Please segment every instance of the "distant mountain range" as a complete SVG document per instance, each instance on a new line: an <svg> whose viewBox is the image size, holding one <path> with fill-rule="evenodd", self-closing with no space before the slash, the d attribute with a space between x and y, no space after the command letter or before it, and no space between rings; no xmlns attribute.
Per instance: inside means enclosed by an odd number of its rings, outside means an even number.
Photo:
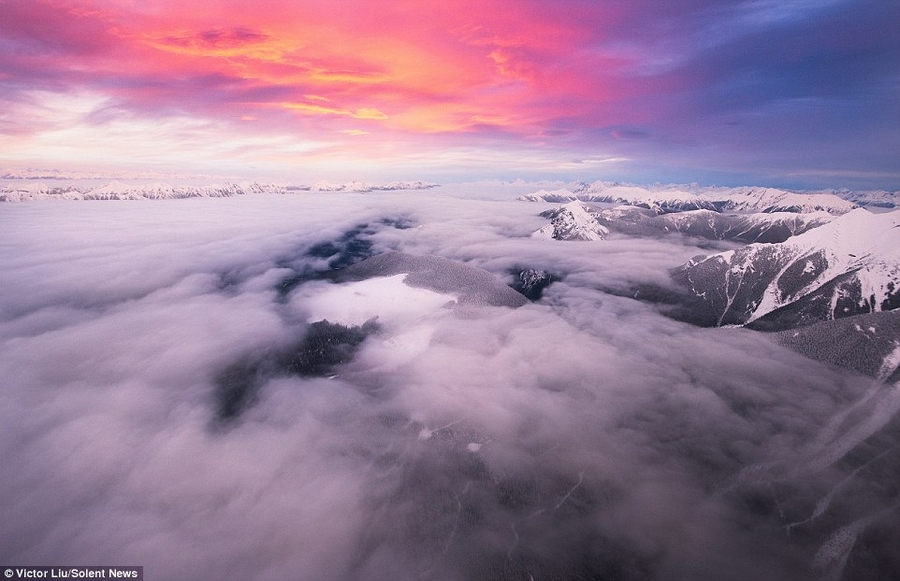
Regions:
<svg viewBox="0 0 900 581"><path fill-rule="evenodd" d="M550 219L550 223L534 233L534 237L561 240L599 240L607 237L611 231L632 236L654 236L676 233L713 240L726 240L740 242L782 242L791 237L832 221L836 216L823 211L802 214L789 212L756 213L750 214L726 214L708 210L695 210L657 214L654 210L635 206L621 206L603 209L575 200L552 210L542 211L541 216Z"/></svg>
<svg viewBox="0 0 900 581"><path fill-rule="evenodd" d="M592 203L621 204L647 208L659 213L676 212L703 209L721 212L785 212L803 213L822 211L837 215L845 213L856 207L866 206L889 209L900 205L900 192L874 191L826 190L815 192L794 192L772 188L752 187L739 187L735 188L667 185L651 186L625 185L613 182L599 181L569 189L542 190L519 197L523 201L558 203L577 201Z"/></svg>
<svg viewBox="0 0 900 581"><path fill-rule="evenodd" d="M249 182L200 185L171 185L163 182L147 183L128 183L117 181L98 186L81 184L49 185L41 181L31 180L23 180L0 187L0 201L67 200L121 200L207 198L228 197L253 194L287 194L299 192L362 192L408 190L418 190L438 187L437 184L419 181L396 181L383 184L373 184L357 181L340 184L325 182L301 186Z"/></svg>

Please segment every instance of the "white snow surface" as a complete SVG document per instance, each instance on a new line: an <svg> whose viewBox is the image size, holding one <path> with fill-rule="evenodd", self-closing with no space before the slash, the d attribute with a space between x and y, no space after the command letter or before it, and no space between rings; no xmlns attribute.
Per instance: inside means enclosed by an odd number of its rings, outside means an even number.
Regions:
<svg viewBox="0 0 900 581"><path fill-rule="evenodd" d="M578 189L574 192L564 189L550 191L544 190L522 196L518 200L534 202L565 202L578 201L592 203L613 203L647 207L655 210L661 213L664 208L683 210L687 209L712 208L711 203L694 193L678 190L655 190L637 186L611 185L606 182L594 182L596 183Z"/></svg>
<svg viewBox="0 0 900 581"><path fill-rule="evenodd" d="M308 323L323 319L346 325L361 325L373 318L377 317L381 320L401 322L407 324L432 314L443 306L456 301L457 297L451 294L438 293L428 289L410 286L403 282L409 274L399 274L385 277L375 277L361 281L336 285L329 283L309 284L297 294L296 301L301 301L308 313Z"/></svg>
<svg viewBox="0 0 900 581"><path fill-rule="evenodd" d="M793 192L774 188L746 187L733 188L667 185L637 186L598 181L574 190L559 189L550 191L542 190L522 196L518 200L534 202L565 202L577 200L585 202L636 205L657 209L665 208L676 209L714 209L732 212L780 212L785 211L796 213L826 212L835 215L842 215L858 206L854 203L832 193L809 193Z"/></svg>
<svg viewBox="0 0 900 581"><path fill-rule="evenodd" d="M582 202L574 201L558 208L555 216L551 219L551 223L533 233L533 237L551 240L581 240L586 241L601 240L609 234L609 230L598 222Z"/></svg>
<svg viewBox="0 0 900 581"><path fill-rule="evenodd" d="M391 370L407 363L428 349L438 321L442 318L450 315L451 311L442 307L456 302L457 296L408 285L404 282L409 274L375 277L361 281L336 285L331 283L311 283L303 287L292 299L292 304L305 313L309 323L323 319L349 326L360 326L373 319L390 332L373 336L368 342L367 348L359 358L363 363L383 372Z"/></svg>
<svg viewBox="0 0 900 581"><path fill-rule="evenodd" d="M854 204L833 194L825 193L800 193L771 188L738 187L724 190L720 192L712 191L704 192L703 196L713 201L722 203L724 210L746 212L765 212L786 211L804 213L822 211L838 215L846 213L858 207Z"/></svg>
<svg viewBox="0 0 900 581"><path fill-rule="evenodd" d="M862 287L862 297L876 297L876 307L885 299L889 291L889 285L900 279L900 211L876 214L861 208L851 211L822 226L810 230L779 244L752 244L747 248L766 251L774 246L778 252L791 258L782 271L801 261L810 261L813 256L823 252L828 267L818 276L796 292L784 295L778 286L778 275L772 280L749 321L755 320L774 310L801 298L841 275L854 272ZM731 263L731 272L736 275L751 268L757 253L750 252L740 264ZM736 254L732 251L711 256L704 260L721 260L730 264Z"/></svg>
<svg viewBox="0 0 900 581"><path fill-rule="evenodd" d="M437 184L420 181L396 181L380 184L362 182L357 180L338 184L322 181L310 186L295 186L273 183L261 183L252 181L173 185L162 181L146 182L130 182L117 180L101 185L81 182L73 183L60 182L51 184L37 180L16 180L0 186L0 201L16 202L50 200L132 200L155 199L216 198L255 194L287 194L301 192L353 192L360 193L377 191L417 190L435 188Z"/></svg>

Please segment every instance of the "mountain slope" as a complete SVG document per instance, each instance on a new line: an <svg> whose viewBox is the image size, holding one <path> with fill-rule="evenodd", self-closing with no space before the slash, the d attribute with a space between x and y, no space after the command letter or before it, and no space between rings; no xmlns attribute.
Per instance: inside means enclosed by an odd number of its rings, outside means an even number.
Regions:
<svg viewBox="0 0 900 581"><path fill-rule="evenodd" d="M612 231L632 236L659 236L677 232L690 236L713 240L726 240L738 242L782 242L791 237L832 221L834 216L825 212L801 214L787 212L748 214L722 214L709 210L696 210L672 213L657 214L655 210L633 206L618 206L614 208L602 209L576 201L539 214L551 220L550 224L533 233L533 237L560 240L599 240L604 238Z"/></svg>
<svg viewBox="0 0 900 581"><path fill-rule="evenodd" d="M407 274L404 280L405 284L412 287L423 288L441 293L450 293L457 297L457 303L464 305L482 305L518 307L529 302L524 296L504 283L489 272L480 268L441 257L425 255L419 256L394 251L376 255L337 271L328 274L327 278L340 283L364 280L374 277L385 277L400 274Z"/></svg>
<svg viewBox="0 0 900 581"><path fill-rule="evenodd" d="M697 210L657 215L650 209L622 206L616 208L600 210L593 212L598 221L612 231L631 235L646 236L678 232L691 236L714 240L727 240L739 242L782 242L791 237L832 221L834 216L825 212L802 214L785 212L746 214L722 214L708 210Z"/></svg>
<svg viewBox="0 0 900 581"><path fill-rule="evenodd" d="M287 193L287 188L277 185L251 182L235 183L228 182L220 184L175 186L160 182L149 184L131 184L120 182L113 182L100 186L67 185L63 186L48 186L42 182L8 185L0 189L0 201L67 200L123 200L205 198L214 198L263 193Z"/></svg>
<svg viewBox="0 0 900 581"><path fill-rule="evenodd" d="M890 310L900 306L900 212L873 214L863 209L858 209L780 244L752 244L740 249L690 261L673 272L674 279L684 285L701 303L718 325L744 324L767 318L757 325L772 330L863 313Z"/></svg>
<svg viewBox="0 0 900 581"><path fill-rule="evenodd" d="M723 211L772 213L777 212L807 213L814 212L826 212L836 215L842 215L858 207L853 203L831 193L799 193L770 188L741 187L729 189L720 193L710 192L704 196L710 199L717 208Z"/></svg>
<svg viewBox="0 0 900 581"><path fill-rule="evenodd" d="M594 182L571 191L563 189L550 191L542 190L517 198L522 201L539 202L566 203L574 201L621 204L649 209L659 214L705 209L718 212L763 213L782 212L801 213L824 212L834 215L841 215L858 207L854 202L828 192L806 193L793 192L771 188L747 187L731 188L688 186L636 186L605 182Z"/></svg>
<svg viewBox="0 0 900 581"><path fill-rule="evenodd" d="M900 381L900 310L864 314L815 323L804 327L777 332L772 335L775 341L797 351L810 358L827 362L894 383Z"/></svg>
<svg viewBox="0 0 900 581"><path fill-rule="evenodd" d="M289 186L274 184L250 182L197 185L172 185L161 182L136 184L116 181L100 186L78 184L56 185L49 186L43 182L23 181L22 183L8 184L0 187L0 201L73 200L130 200L153 199L215 198L254 194L284 194L298 192L359 192L433 189L437 184L419 181L396 181L378 185L356 181L343 184L320 182L312 186Z"/></svg>
<svg viewBox="0 0 900 581"><path fill-rule="evenodd" d="M595 217L583 203L575 201L555 209L540 213L543 217L551 219L550 224L531 234L536 238L559 240L577 240L586 241L601 240L609 234L609 229L599 223Z"/></svg>
<svg viewBox="0 0 900 581"><path fill-rule="evenodd" d="M534 202L570 202L577 201L591 203L609 203L624 204L649 209L657 213L677 212L700 209L715 210L715 204L693 193L675 190L654 191L635 186L623 186L617 185L611 186L604 182L599 182L600 185L593 184L571 193L567 190L541 191L519 197L519 200Z"/></svg>

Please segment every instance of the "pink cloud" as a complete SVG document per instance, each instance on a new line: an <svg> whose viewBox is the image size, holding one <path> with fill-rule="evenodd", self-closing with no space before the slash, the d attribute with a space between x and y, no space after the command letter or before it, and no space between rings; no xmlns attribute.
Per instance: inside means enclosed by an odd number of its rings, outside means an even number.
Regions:
<svg viewBox="0 0 900 581"><path fill-rule="evenodd" d="M726 134L737 151L745 141L723 127L745 126L767 102L838 91L827 81L829 69L847 81L839 86L866 96L886 122L883 73L895 65L887 35L878 32L878 9L869 7L867 44L849 32L839 47L815 31L828 29L804 23L805 12L778 13L777 27L766 28L773 16L754 4L724 7L714 0L691 0L677 5L650 1L520 0L446 1L280 0L211 0L136 2L125 0L0 0L0 103L7 113L0 121L0 132L41 135L50 127L73 121L32 115L35 91L89 96L100 108L84 114L83 123L98 126L120 119L190 118L232 136L296 135L344 149L358 147L360 139L419 144L552 148L628 147L629 153L662 141L636 138L634 126L655 136L678 135L681 143L716 143ZM860 64L867 53L876 55L870 70ZM833 117L840 123L842 112L837 104ZM780 42L767 42L768 34L777 34ZM868 7L869 0L849 0ZM793 68L787 76L782 61ZM769 116L785 109L772 107Z"/></svg>
<svg viewBox="0 0 900 581"><path fill-rule="evenodd" d="M329 3L327 10L318 2L261 2L249 9L245 3L217 2L215 11L205 2L159 6L145 12L129 11L125 5L99 12L73 3L42 4L39 9L16 9L12 36L40 47L30 61L45 72L62 59L70 64L53 71L62 83L99 90L139 113L143 110L189 109L195 114L221 115L223 103L240 102L243 114L265 115L273 103L284 102L284 93L319 94L335 104L318 112L376 110L387 128L430 133L497 125L513 132L519 123L526 134L532 124L566 113L554 110L553 94L562 91L602 101L609 91L598 91L588 76L573 80L565 63L573 44L589 36L589 32L572 25L571 15L512 5L506 0L489 0L473 11L469 3L451 2L434 8L400 0L375 9L363 2ZM258 102L246 100L249 92L255 94ZM27 86L29 75L23 74L20 83Z"/></svg>

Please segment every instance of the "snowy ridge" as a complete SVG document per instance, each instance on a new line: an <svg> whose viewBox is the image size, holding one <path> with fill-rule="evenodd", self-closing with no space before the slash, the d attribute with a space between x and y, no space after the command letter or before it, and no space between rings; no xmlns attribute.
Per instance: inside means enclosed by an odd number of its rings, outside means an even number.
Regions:
<svg viewBox="0 0 900 581"><path fill-rule="evenodd" d="M637 186L626 186L604 182L595 182L574 192L564 189L549 191L543 190L520 197L519 200L534 202L551 202L555 203L577 201L591 203L610 203L623 204L650 209L657 213L676 212L700 209L716 210L715 206L710 202L693 193L679 190L653 191Z"/></svg>
<svg viewBox="0 0 900 581"><path fill-rule="evenodd" d="M155 199L212 198L228 197L253 194L288 194L300 191L325 192L363 192L429 189L438 185L419 181L397 181L379 185L355 181L344 184L331 184L327 182L321 182L313 186L291 186L267 183L249 182L202 185L172 185L161 182L145 184L132 184L116 181L96 187L77 184L57 185L48 185L42 181L28 181L0 186L0 201L73 200L132 200Z"/></svg>
<svg viewBox="0 0 900 581"><path fill-rule="evenodd" d="M359 192L382 191L414 190L429 189L438 187L438 184L420 181L395 181L380 185L355 180L350 182L342 184L334 184L327 181L321 181L307 188L303 187L295 188L302 190L307 190L321 192Z"/></svg>
<svg viewBox="0 0 900 581"><path fill-rule="evenodd" d="M796 235L817 226L830 222L835 218L832 214L822 211L801 214L786 212L759 213L739 215L735 221L738 225L731 228L740 228L739 233L743 233L755 227L771 227L775 225L782 225L789 229L792 235ZM681 231L685 231L698 222L704 222L712 227L721 219L722 215L710 210L697 210L685 212L668 214L659 217L660 220L672 225L672 227Z"/></svg>
<svg viewBox="0 0 900 581"><path fill-rule="evenodd" d="M794 238L786 245L792 248L797 257L794 263L805 259L804 274L816 272L819 257L824 258L826 266L820 274L796 292L786 293L778 286L768 289L751 320L806 295L839 276L851 273L860 286L859 291L863 300L870 302L869 312L884 311L881 307L891 294L900 290L900 212L877 215L862 209L857 209L821 228L812 230ZM837 302L845 292L839 286L832 294L832 304L834 309L838 308Z"/></svg>
<svg viewBox="0 0 900 581"><path fill-rule="evenodd" d="M851 202L861 207L885 208L890 209L900 207L900 191L871 190L867 191L833 190L828 190L824 193L832 194Z"/></svg>
<svg viewBox="0 0 900 581"><path fill-rule="evenodd" d="M532 237L551 240L579 240L584 241L601 240L609 234L609 229L599 223L595 217L588 210L583 203L576 201L543 213L541 215L551 219L551 223L533 233Z"/></svg>
<svg viewBox="0 0 900 581"><path fill-rule="evenodd" d="M709 199L722 211L755 212L783 212L806 213L822 211L837 215L845 214L858 206L831 193L796 193L773 188L761 188L743 187L730 189L720 193L712 192L704 193L704 197Z"/></svg>
<svg viewBox="0 0 900 581"><path fill-rule="evenodd" d="M589 203L607 203L622 204L652 209L658 214L702 209L720 212L764 213L782 212L801 213L824 212L835 215L842 215L857 207L855 203L832 193L800 193L771 188L742 187L735 188L666 185L644 186L625 185L607 182L594 182L571 191L566 189L542 190L519 197L520 201L562 203L578 200Z"/></svg>
<svg viewBox="0 0 900 581"><path fill-rule="evenodd" d="M779 244L752 244L740 249L694 260L674 271L675 278L688 286L696 296L701 297L714 314L718 325L751 323L769 315L796 325L863 313L890 310L900 306L900 212L875 214L863 209L857 209Z"/></svg>
<svg viewBox="0 0 900 581"><path fill-rule="evenodd" d="M229 183L198 186L173 186L165 183L143 184L128 184L120 182L114 182L98 187L88 187L73 185L61 187L49 186L41 182L11 185L7 185L0 189L0 201L69 200L123 200L203 198L229 197L240 195L264 193L288 193L284 186L246 182L241 184Z"/></svg>
<svg viewBox="0 0 900 581"><path fill-rule="evenodd" d="M773 243L782 242L792 237L832 221L836 217L826 212L813 212L805 214L798 214L787 212L743 214L722 214L708 210L697 210L646 217L641 222L640 215L634 216L638 209L633 209L630 216L617 207L611 210L603 210L599 212L598 219L613 230L619 230L625 233L637 233L634 227L629 228L628 221L641 225L645 225L662 232L677 232L706 239Z"/></svg>
<svg viewBox="0 0 900 581"><path fill-rule="evenodd" d="M572 211L557 216L565 206L540 214L545 217L558 220L539 231L536 236L563 240L575 235L579 239L601 239L611 230L625 235L656 237L678 232L689 236L713 240L726 240L749 243L757 242L776 243L832 221L836 217L825 212L798 214L788 212L747 214L723 214L708 210L694 210L681 212L658 214L654 210L633 206L624 205L602 209L576 201L567 203L572 207ZM596 231L596 226L582 215L581 211L585 212L607 230L592 238L588 238L581 233L586 229L591 232Z"/></svg>
<svg viewBox="0 0 900 581"><path fill-rule="evenodd" d="M562 188L554 190L540 190L531 194L524 195L518 198L520 201L538 202L567 203L578 200L577 196L569 190Z"/></svg>

